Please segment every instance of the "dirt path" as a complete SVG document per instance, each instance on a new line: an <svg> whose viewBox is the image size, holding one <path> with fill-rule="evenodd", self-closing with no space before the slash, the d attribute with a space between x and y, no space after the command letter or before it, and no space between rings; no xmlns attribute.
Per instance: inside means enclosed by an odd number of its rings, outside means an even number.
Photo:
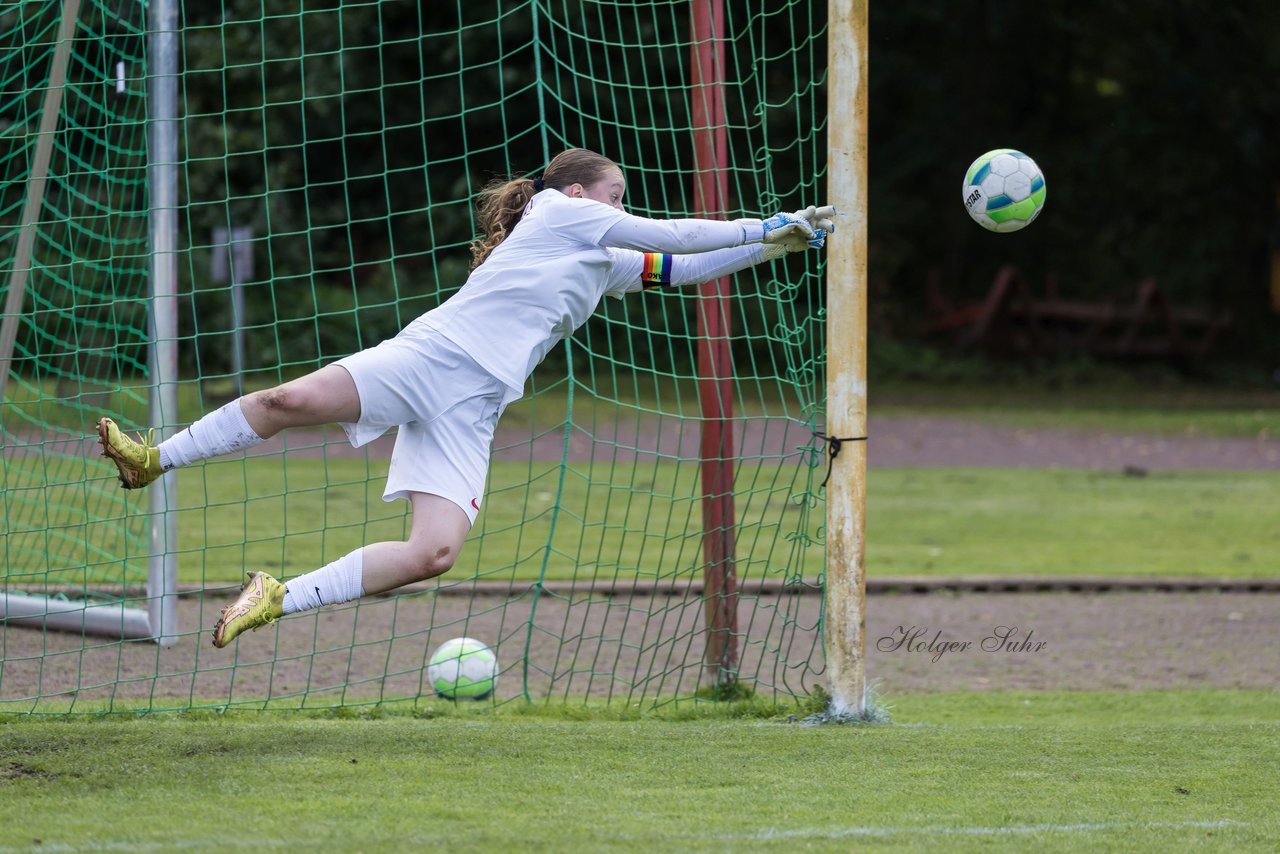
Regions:
<svg viewBox="0 0 1280 854"><path fill-rule="evenodd" d="M1249 439L1200 437L1163 437L1060 430L1026 430L943 416L902 418L872 417L869 423L868 463L874 467L1005 467L1174 470L1211 469L1251 471L1280 469L1280 437ZM574 460L654 458L696 460L699 456L699 422L672 418L631 418L585 425L544 430L530 441L530 429L500 426L494 447L494 459L556 461L566 453ZM794 422L780 418L735 419L733 426L738 456L776 458L795 455L797 448L818 445L811 432ZM340 428L317 430L291 430L254 449L253 454L289 453L306 456L363 457L366 450L351 448ZM78 435L56 439L45 435L18 437L8 452L28 456L40 454L97 454L91 440ZM368 446L370 454L389 459L394 436L386 436Z"/></svg>
<svg viewBox="0 0 1280 854"><path fill-rule="evenodd" d="M1280 470L1280 438L1250 439L1103 434L1061 430L1026 430L948 417L871 418L869 423L868 464L874 467L1006 467L1177 470L1200 469L1247 470ZM621 460L659 455L666 459L698 459L700 438L698 422L673 419L638 421L632 419L571 429L566 437L563 428L537 437L532 442L533 459L558 461L567 450L571 459L610 458ZM794 454L796 448L815 444L810 432L794 422L778 418L735 419L734 432L738 454L744 457L779 457ZM528 431L500 429L495 442L495 459L530 459ZM326 447L330 453L351 453L342 436L331 430ZM374 454L389 457L392 440L388 436L373 445ZM318 448L324 438L314 434L306 443ZM280 450L282 443L261 450Z"/></svg>
<svg viewBox="0 0 1280 854"><path fill-rule="evenodd" d="M1168 470L1213 469L1251 471L1280 469L1280 437L1240 439L1087 433L1070 430L1023 430L950 417L872 417L868 426L868 465L876 467L1059 467L1063 469L1126 469ZM566 433L563 427L545 431L530 441L529 429L499 428L493 451L496 460L557 461L567 452L572 459L609 458L620 461L643 456L692 461L699 457L699 422L694 420L662 419L630 419L575 426ZM737 457L779 457L796 454L796 448L815 446L813 434L791 420L737 419L732 427ZM290 430L254 449L255 455L285 451L303 456L364 457L365 450L352 448L339 428L319 430ZM97 452L89 438L32 436L10 443L9 453L72 455ZM389 459L394 437L387 436L369 445L371 456Z"/></svg>
<svg viewBox="0 0 1280 854"><path fill-rule="evenodd" d="M1195 437L1163 437L1056 430L1024 430L950 418L871 419L871 434L876 440L869 450L869 464L887 467L946 467L950 466L1117 469L1132 467L1159 470L1210 469L1239 470L1280 469L1280 438L1250 439Z"/></svg>
<svg viewBox="0 0 1280 854"><path fill-rule="evenodd" d="M561 694L628 697L634 702L696 689L700 671L702 602L696 597L657 595L638 597L472 597L426 593L374 599L288 618L273 627L243 637L227 650L213 650L206 634L227 597L220 592L181 600L180 622L192 630L171 648L86 640L76 635L9 626L3 630L3 661L0 666L0 711L37 693L90 700L151 698L153 707L179 708L194 698L224 702L310 697L313 704L334 705L342 698L402 698L423 695L424 659L446 638L468 634L495 644L505 667L501 696L517 695L526 676L517 665L528 649L528 689L535 698ZM1280 689L1280 593L1006 594L872 595L866 637L869 675L886 695L955 690L1064 689ZM800 690L823 682L818 595L744 597L739 612L744 677L767 689Z"/></svg>

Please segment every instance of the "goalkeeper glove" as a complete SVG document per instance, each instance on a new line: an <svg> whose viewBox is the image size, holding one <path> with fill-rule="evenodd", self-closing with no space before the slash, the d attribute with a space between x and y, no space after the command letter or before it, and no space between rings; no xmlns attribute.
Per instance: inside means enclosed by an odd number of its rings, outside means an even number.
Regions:
<svg viewBox="0 0 1280 854"><path fill-rule="evenodd" d="M814 238L808 241L808 247L813 248L822 248L825 244L825 237L836 230L836 225L834 219L837 213L835 206L810 206L801 211L796 212L796 216L805 220L810 226L814 232Z"/></svg>
<svg viewBox="0 0 1280 854"><path fill-rule="evenodd" d="M798 235L782 242L771 244L765 244L765 258L770 260L782 257L788 254L804 252L812 248L821 248L821 239L807 239Z"/></svg>
<svg viewBox="0 0 1280 854"><path fill-rule="evenodd" d="M807 242L816 239L815 231L807 219L795 213L778 213L762 221L763 231L763 243L771 245L783 245L798 239L802 239Z"/></svg>
<svg viewBox="0 0 1280 854"><path fill-rule="evenodd" d="M770 244L764 244L764 259L769 260L775 260L788 254L804 252L816 248L822 248L825 240L825 234L819 233L814 239L807 239L803 236L798 234L782 242Z"/></svg>

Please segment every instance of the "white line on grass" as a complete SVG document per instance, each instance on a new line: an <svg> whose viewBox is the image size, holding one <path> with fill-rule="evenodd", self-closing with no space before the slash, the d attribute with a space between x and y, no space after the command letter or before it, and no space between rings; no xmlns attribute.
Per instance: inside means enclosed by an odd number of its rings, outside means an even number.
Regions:
<svg viewBox="0 0 1280 854"><path fill-rule="evenodd" d="M1251 826L1249 822L1219 820L1194 822L1132 822L1029 825L1002 827L863 827L786 830L770 829L754 834L720 836L723 841L763 841L797 839L880 838L909 835L974 836L992 836L1049 833L1069 833L1126 830L1245 828ZM74 852L142 852L204 849L210 845L210 839L174 839L158 841L122 840L97 841L76 845L42 840L29 846L15 846L0 845L0 854L27 854L55 852L62 854ZM295 848L305 844L296 839L279 839L260 838L253 841L256 849Z"/></svg>
<svg viewBox="0 0 1280 854"><path fill-rule="evenodd" d="M1249 826L1249 823L1230 820L1191 822L1125 822L1027 825L1000 827L881 827L815 828L792 830L769 829L755 834L723 836L723 840L747 840L758 841L815 838L880 837L908 835L946 835L991 836L1051 833L1073 833L1126 830L1241 828Z"/></svg>

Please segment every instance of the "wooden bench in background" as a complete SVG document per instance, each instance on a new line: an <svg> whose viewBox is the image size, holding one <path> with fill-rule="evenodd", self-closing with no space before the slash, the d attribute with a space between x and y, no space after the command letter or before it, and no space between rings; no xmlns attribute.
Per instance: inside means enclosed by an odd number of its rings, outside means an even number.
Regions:
<svg viewBox="0 0 1280 854"><path fill-rule="evenodd" d="M1048 278L1044 296L1035 296L1018 270L1013 267L1001 268L984 300L960 306L943 295L938 272L932 272L928 282L929 317L920 330L927 335L950 335L961 346L998 354L1059 355L1078 353L1108 357L1182 360L1207 355L1231 320L1231 312L1172 306L1154 278L1143 280L1132 296L1095 301L1062 299L1054 278Z"/></svg>

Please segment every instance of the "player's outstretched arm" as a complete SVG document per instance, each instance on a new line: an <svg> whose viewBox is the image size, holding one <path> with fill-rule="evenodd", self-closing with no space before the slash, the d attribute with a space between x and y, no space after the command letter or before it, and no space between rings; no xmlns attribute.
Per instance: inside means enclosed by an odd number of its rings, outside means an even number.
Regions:
<svg viewBox="0 0 1280 854"><path fill-rule="evenodd" d="M806 242L817 241L815 249L834 227L831 217L835 214L833 208L812 206L794 213L779 213L767 219L712 220L708 219L652 219L628 215L610 227L601 240L602 245L613 248L678 255L693 254L752 244L781 245L800 239Z"/></svg>
<svg viewBox="0 0 1280 854"><path fill-rule="evenodd" d="M825 234L812 240L797 236L783 243L740 246L700 253L677 255L661 253L644 253L622 250L617 251L612 277L617 284L611 290L619 296L624 292L661 287L670 288L702 283L735 273L765 261L781 258L787 254L823 248Z"/></svg>

